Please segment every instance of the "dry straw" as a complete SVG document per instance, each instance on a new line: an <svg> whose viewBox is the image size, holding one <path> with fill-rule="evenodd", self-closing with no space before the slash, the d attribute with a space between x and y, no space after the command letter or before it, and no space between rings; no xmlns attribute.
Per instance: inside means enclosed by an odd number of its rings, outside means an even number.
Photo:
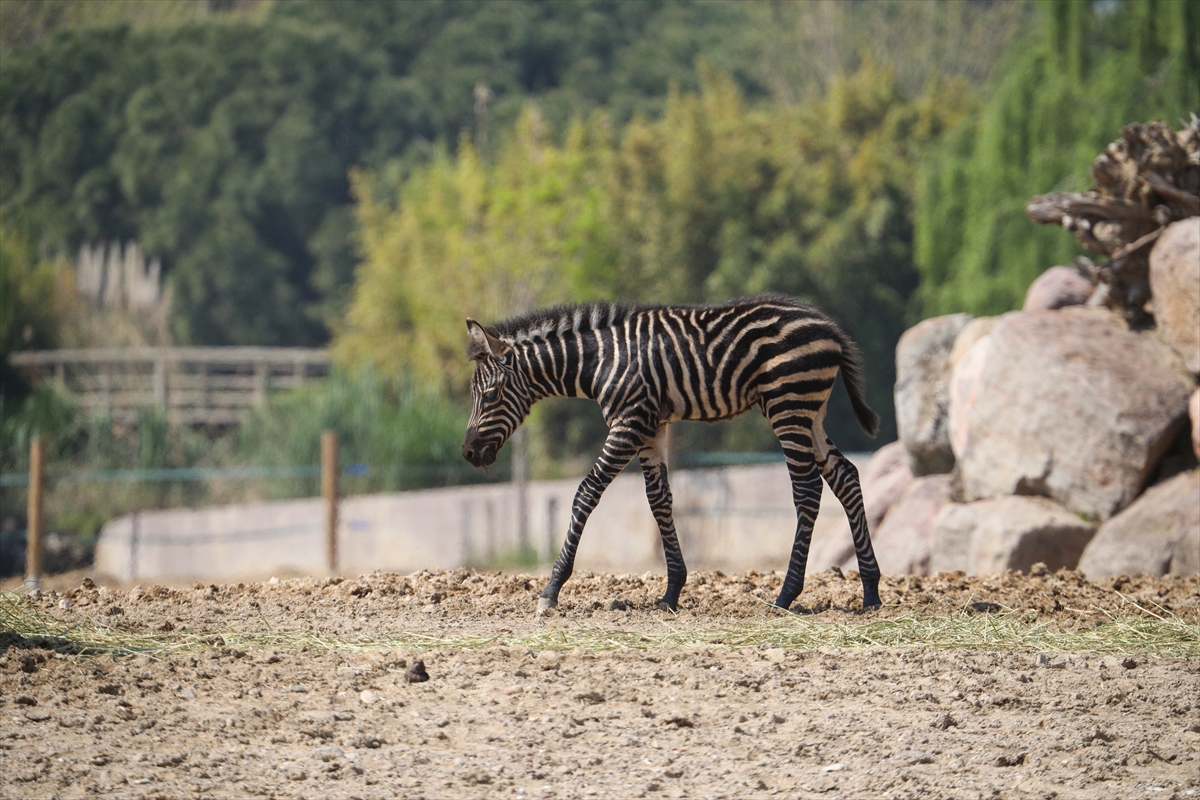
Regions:
<svg viewBox="0 0 1200 800"><path fill-rule="evenodd" d="M404 631L376 639L330 637L302 630L261 632L230 631L146 633L117 629L91 620L72 625L55 618L20 593L0 593L0 646L19 644L79 654L142 654L160 658L212 649L344 651L423 649L477 649L494 646L523 647L538 650L569 650L608 651L621 649L744 648L764 647L809 650L825 647L848 649L918 647L949 650L1148 654L1169 657L1200 658L1200 627L1166 611L1154 612L1131 603L1129 613L1098 612L1105 618L1094 626L1065 629L1026 612L1003 610L997 613L937 613L913 611L889 618L858 617L847 620L817 620L789 614L751 620L732 628L689 629L660 622L657 630L636 631L583 627L557 627L522 636L431 635Z"/></svg>

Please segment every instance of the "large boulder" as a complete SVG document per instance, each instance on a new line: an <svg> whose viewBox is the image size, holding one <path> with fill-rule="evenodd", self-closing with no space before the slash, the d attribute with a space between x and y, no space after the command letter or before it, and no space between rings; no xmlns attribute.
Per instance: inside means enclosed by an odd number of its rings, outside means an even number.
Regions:
<svg viewBox="0 0 1200 800"><path fill-rule="evenodd" d="M1180 356L1191 373L1200 375L1200 217L1194 217L1174 223L1165 229L1151 251L1149 277L1156 323L1163 338Z"/></svg>
<svg viewBox="0 0 1200 800"><path fill-rule="evenodd" d="M948 366L951 373L973 345L980 339L990 334L998 318L994 317L978 317L971 320L960 332L956 338L949 359Z"/></svg>
<svg viewBox="0 0 1200 800"><path fill-rule="evenodd" d="M1200 468L1175 476L1149 489L1128 508L1102 525L1084 552L1078 568L1092 579L1103 576L1142 573L1150 575L1194 575L1200 572Z"/></svg>
<svg viewBox="0 0 1200 800"><path fill-rule="evenodd" d="M950 472L954 465L954 455L950 445L947 428L949 357L958 335L972 318L969 314L954 314L925 320L904 332L896 348L897 377L895 387L895 400L898 434L907 452L910 469L915 476Z"/></svg>
<svg viewBox="0 0 1200 800"><path fill-rule="evenodd" d="M952 438L965 501L1012 495L1038 495L1052 498L1069 510L1102 522L1132 502L1183 423L1194 382L1174 354L1152 333L1134 333L1108 311L1089 307L1071 307L1052 312L1012 312L999 318L990 334L977 341L954 369L949 413Z"/></svg>
<svg viewBox="0 0 1200 800"><path fill-rule="evenodd" d="M1197 459L1200 459L1200 389L1197 389L1192 395L1189 404L1189 414L1191 421L1191 437L1193 450Z"/></svg>
<svg viewBox="0 0 1200 800"><path fill-rule="evenodd" d="M940 510L950 502L953 489L951 475L934 475L915 478L888 512L872 537L876 557L884 574L904 574L929 575L931 554L933 546L933 523Z"/></svg>
<svg viewBox="0 0 1200 800"><path fill-rule="evenodd" d="M1077 270L1067 266L1054 266L1045 271L1032 283L1027 291L1023 307L1024 311L1052 310L1069 306L1086 304L1095 289L1095 285Z"/></svg>
<svg viewBox="0 0 1200 800"><path fill-rule="evenodd" d="M876 451L861 472L860 479L869 532L874 534L891 507L913 480L904 448L899 442L892 442ZM815 537L807 565L810 572L823 571L831 567L855 562L852 536L848 520L843 518L819 538Z"/></svg>
<svg viewBox="0 0 1200 800"><path fill-rule="evenodd" d="M993 574L1009 569L1028 571L1033 564L1043 562L1049 569L1074 568L1096 531L1096 527L1045 498L1009 496L964 504L949 504L940 510L933 526L933 549L930 568L932 572L962 570L971 575Z"/></svg>

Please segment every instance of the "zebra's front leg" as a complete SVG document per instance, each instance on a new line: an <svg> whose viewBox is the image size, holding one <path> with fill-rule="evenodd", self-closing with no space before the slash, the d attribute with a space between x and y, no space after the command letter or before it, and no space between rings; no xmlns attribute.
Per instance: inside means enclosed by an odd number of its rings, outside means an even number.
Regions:
<svg viewBox="0 0 1200 800"><path fill-rule="evenodd" d="M672 498L668 480L668 469L666 461L666 425L658 429L654 439L647 443L638 453L645 481L647 498L659 528L667 570L667 588L657 606L662 610L677 611L680 593L687 579L687 570L673 521Z"/></svg>
<svg viewBox="0 0 1200 800"><path fill-rule="evenodd" d="M858 568L863 588L863 609L876 609L882 606L878 591L881 572L872 547L857 468L834 447L831 441L827 440L828 450L825 460L820 466L821 473L843 506L850 524L856 553Z"/></svg>
<svg viewBox="0 0 1200 800"><path fill-rule="evenodd" d="M571 519L566 539L551 572L550 580L542 591L538 602L537 613L541 615L557 604L559 592L572 573L576 553L584 526L606 488L629 462L642 446L647 437L630 426L612 425L601 454L577 490L572 505Z"/></svg>

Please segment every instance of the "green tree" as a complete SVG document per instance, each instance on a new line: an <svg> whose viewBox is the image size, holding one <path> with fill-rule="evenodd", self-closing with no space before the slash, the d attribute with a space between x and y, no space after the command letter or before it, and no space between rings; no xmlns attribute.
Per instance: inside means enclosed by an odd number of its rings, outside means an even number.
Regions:
<svg viewBox="0 0 1200 800"><path fill-rule="evenodd" d="M1087 165L1129 122L1160 118L1175 122L1200 107L1200 12L1195 4L1177 0L1133 0L1123 3L1094 4L1051 0L1038 8L1042 25L1009 54L1002 78L981 112L952 133L921 168L916 203L916 259L923 283L913 309L914 316L963 311L990 315L1020 306L1029 283L1046 267L1068 261L1081 251L1070 236L1030 223L1023 209L1032 196L1054 190L1087 188Z"/></svg>
<svg viewBox="0 0 1200 800"><path fill-rule="evenodd" d="M456 159L443 150L404 184L394 204L377 198L370 176L359 177L359 224L364 257L342 337L337 342L337 350L346 360L373 364L389 374L409 373L448 391L462 390L470 369L463 356L465 315L491 320L550 304L607 294L612 285L604 279L614 260L603 217L604 197L597 179L608 171L605 165L611 150L605 125L574 123L561 146L553 144L537 110L529 109L501 148L494 166L483 162L469 141L462 142Z"/></svg>
<svg viewBox="0 0 1200 800"><path fill-rule="evenodd" d="M735 81L713 69L703 69L700 93L671 92L660 120L635 119L617 136L603 115L572 123L561 145L554 144L535 110L529 110L502 146L494 166L482 161L471 144L461 143L457 160L444 151L427 167L415 171L392 201L367 177L360 182L359 214L364 255L346 328L336 345L343 357L371 362L388 372L410 370L461 392L470 366L462 356L464 315L492 321L556 301L610 297L657 302L707 302L770 291L783 291L827 309L861 343L868 365L870 399L889 421L894 350L918 276L911 262L911 183L922 148L963 114L969 98L961 83L935 87L917 102L904 99L890 70L869 62L853 76L835 82L828 98L793 108L748 106ZM866 445L848 409L838 409L830 429L848 448Z"/></svg>

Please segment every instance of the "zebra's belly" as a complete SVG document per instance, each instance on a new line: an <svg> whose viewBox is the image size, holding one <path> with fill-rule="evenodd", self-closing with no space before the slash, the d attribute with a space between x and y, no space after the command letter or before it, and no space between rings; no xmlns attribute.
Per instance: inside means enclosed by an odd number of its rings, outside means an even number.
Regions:
<svg viewBox="0 0 1200 800"><path fill-rule="evenodd" d="M721 402L714 398L706 398L702 401L690 402L685 401L677 405L674 412L667 418L667 422L682 421L698 421L715 422L730 419L740 415L757 406L761 400L756 392L752 396L725 398Z"/></svg>

